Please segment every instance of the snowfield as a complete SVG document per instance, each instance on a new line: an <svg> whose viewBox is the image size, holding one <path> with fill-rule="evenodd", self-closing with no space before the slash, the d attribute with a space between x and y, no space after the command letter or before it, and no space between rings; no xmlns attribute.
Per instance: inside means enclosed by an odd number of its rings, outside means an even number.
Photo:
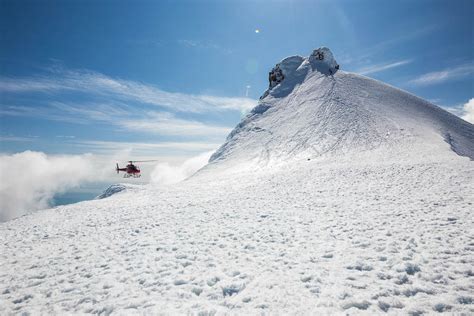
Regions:
<svg viewBox="0 0 474 316"><path fill-rule="evenodd" d="M260 103L234 130L206 167L184 182L166 187L148 186L116 187L104 198L37 212L0 224L0 314L158 314L312 314L404 314L417 315L442 313L470 315L474 313L474 235L472 210L474 202L474 126L412 95L368 78L330 69L336 64L331 55L329 61L321 61L310 58L287 58L291 65L281 65L285 79L265 94Z"/></svg>

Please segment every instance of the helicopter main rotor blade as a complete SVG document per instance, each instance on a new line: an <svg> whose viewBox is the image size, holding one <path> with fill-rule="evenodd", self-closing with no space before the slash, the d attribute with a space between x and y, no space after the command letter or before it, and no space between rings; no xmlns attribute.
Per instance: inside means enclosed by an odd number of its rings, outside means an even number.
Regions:
<svg viewBox="0 0 474 316"><path fill-rule="evenodd" d="M140 161L128 161L133 163L140 162L155 162L159 160L144 160Z"/></svg>

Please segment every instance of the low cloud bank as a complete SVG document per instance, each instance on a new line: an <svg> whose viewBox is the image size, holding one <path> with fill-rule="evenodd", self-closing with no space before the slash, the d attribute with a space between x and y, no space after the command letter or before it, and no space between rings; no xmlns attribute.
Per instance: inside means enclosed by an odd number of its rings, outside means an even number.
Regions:
<svg viewBox="0 0 474 316"><path fill-rule="evenodd" d="M471 98L467 103L463 105L463 113L461 117L463 119L469 122L474 124L474 98Z"/></svg>
<svg viewBox="0 0 474 316"><path fill-rule="evenodd" d="M127 180L116 174L113 169L116 161L122 161L130 155L125 152L119 152L107 157L90 154L80 155L48 155L42 152L27 151L10 155L0 154L0 176L3 180L0 184L0 222L4 222L23 215L28 212L47 208L52 206L54 196L71 190L88 183L105 181L112 182L122 182ZM184 161L182 164L174 165L167 163L159 163L150 174L150 182L162 185L168 185L184 180L206 165L213 151L209 151Z"/></svg>
<svg viewBox="0 0 474 316"><path fill-rule="evenodd" d="M210 157L214 151L209 151L196 156L191 158L185 161L179 165L172 165L168 163L161 163L157 165L151 174L151 183L166 185L177 183L189 177L207 164Z"/></svg>
<svg viewBox="0 0 474 316"><path fill-rule="evenodd" d="M0 155L0 175L3 180L0 183L0 222L6 221L22 215L30 211L41 209L49 207L55 194L62 193L73 188L78 186L82 183L90 181L95 181L101 177L100 168L100 164L94 156L89 154L83 155L75 155L53 156L47 155L41 152L25 151L25 152L9 155Z"/></svg>

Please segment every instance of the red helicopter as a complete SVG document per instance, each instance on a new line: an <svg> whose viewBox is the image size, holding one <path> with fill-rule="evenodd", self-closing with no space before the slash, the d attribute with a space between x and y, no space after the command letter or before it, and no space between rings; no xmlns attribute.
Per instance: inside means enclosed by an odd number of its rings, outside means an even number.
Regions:
<svg viewBox="0 0 474 316"><path fill-rule="evenodd" d="M116 167L116 171L118 175L120 171L125 171L124 178L128 178L132 177L134 178L138 178L141 176L140 172L140 168L136 165L133 163L142 162L153 162L157 160L147 160L143 161L128 161L128 163L125 168L120 168L117 162Z"/></svg>

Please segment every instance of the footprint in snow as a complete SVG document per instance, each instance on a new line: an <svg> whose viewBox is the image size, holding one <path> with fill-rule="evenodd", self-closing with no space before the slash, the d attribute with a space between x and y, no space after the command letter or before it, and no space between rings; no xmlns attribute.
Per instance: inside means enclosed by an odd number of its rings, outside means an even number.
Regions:
<svg viewBox="0 0 474 316"><path fill-rule="evenodd" d="M178 286L182 285L187 284L187 281L180 279L174 281L174 285Z"/></svg>
<svg viewBox="0 0 474 316"><path fill-rule="evenodd" d="M247 303L251 301L251 297L246 297L242 299L242 302Z"/></svg>
<svg viewBox="0 0 474 316"><path fill-rule="evenodd" d="M443 303L440 303L436 304L433 308L433 310L442 313L440 312L445 312L451 310L452 308L452 306L451 306Z"/></svg>
<svg viewBox="0 0 474 316"><path fill-rule="evenodd" d="M208 280L207 281L208 286L212 287L213 286L218 282L220 281L220 278L218 277L214 277Z"/></svg>
<svg viewBox="0 0 474 316"><path fill-rule="evenodd" d="M474 299L472 297L462 296L460 297L458 297L457 301L461 304L474 304Z"/></svg>
<svg viewBox="0 0 474 316"><path fill-rule="evenodd" d="M373 267L370 265L358 262L354 265L349 266L345 267L350 270L366 271L370 271L373 270Z"/></svg>
<svg viewBox="0 0 474 316"><path fill-rule="evenodd" d="M367 310L371 304L370 302L363 300L365 301L359 302L351 302L344 305L343 304L343 309L348 310L346 309L355 308L362 310Z"/></svg>
<svg viewBox="0 0 474 316"><path fill-rule="evenodd" d="M233 296L231 295L237 294L242 291L245 287L245 283L239 284L234 284L236 283L232 284L222 287L222 292L224 297L229 296Z"/></svg>
<svg viewBox="0 0 474 316"><path fill-rule="evenodd" d="M196 287L191 290L196 296L198 296L202 293L203 289L201 288Z"/></svg>

